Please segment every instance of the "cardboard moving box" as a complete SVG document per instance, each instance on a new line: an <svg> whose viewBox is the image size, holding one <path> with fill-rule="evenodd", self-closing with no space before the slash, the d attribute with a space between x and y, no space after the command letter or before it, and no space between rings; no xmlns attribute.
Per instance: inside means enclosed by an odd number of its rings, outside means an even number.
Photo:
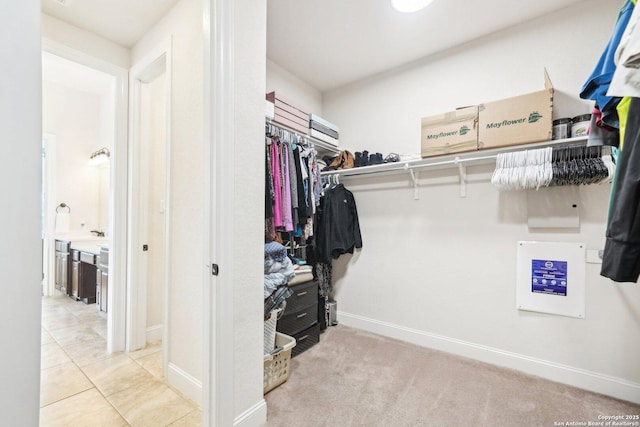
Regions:
<svg viewBox="0 0 640 427"><path fill-rule="evenodd" d="M478 106L472 106L457 109L457 110L433 116L422 118L421 149L422 158L453 153L477 150L478 138Z"/></svg>
<svg viewBox="0 0 640 427"><path fill-rule="evenodd" d="M552 140L552 115L554 90L546 69L544 73L545 81L545 90L488 103L480 104L479 109L478 149L484 149Z"/></svg>

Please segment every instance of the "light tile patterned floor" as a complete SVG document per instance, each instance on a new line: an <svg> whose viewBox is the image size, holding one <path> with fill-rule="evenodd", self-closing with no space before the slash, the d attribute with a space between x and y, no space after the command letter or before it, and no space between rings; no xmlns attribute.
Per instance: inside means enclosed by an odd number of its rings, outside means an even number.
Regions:
<svg viewBox="0 0 640 427"><path fill-rule="evenodd" d="M105 426L147 426L151 427L170 426L192 427L201 425L202 412L198 405L183 396L164 382L162 371L162 354L160 341L136 352L107 354L106 349L106 322L99 314L95 304L87 305L64 296L42 297L42 337L40 426L44 427Z"/></svg>

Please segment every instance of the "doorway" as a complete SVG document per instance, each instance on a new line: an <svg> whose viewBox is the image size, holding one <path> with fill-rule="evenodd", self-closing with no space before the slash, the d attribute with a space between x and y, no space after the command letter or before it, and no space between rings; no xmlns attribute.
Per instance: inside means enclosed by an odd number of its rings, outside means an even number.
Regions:
<svg viewBox="0 0 640 427"><path fill-rule="evenodd" d="M127 351L142 349L148 344L162 341L162 366L166 379L168 362L167 357L170 340L168 335L169 306L168 302L169 286L169 264L170 248L168 244L170 207L169 188L170 116L171 72L170 68L171 42L170 38L133 66L130 72L130 165L129 174L131 178L129 190L130 222L128 245L128 274L129 306L127 330L131 331L127 341Z"/></svg>
<svg viewBox="0 0 640 427"><path fill-rule="evenodd" d="M55 155L49 148L50 155L46 158L49 170L46 177L47 198L44 210L47 214L43 234L49 237L49 251L42 264L48 264L47 288L50 294L55 294L53 260L55 252L52 248L55 240L55 207L62 203L70 206L69 227L65 237L69 240L91 237L90 230L105 231L110 253L109 266L111 288L108 297L108 305L110 309L106 315L106 327L107 351L112 352L125 350L125 318L126 291L125 287L126 247L126 192L116 191L116 187L126 182L126 174L115 174L116 170L126 170L126 113L127 71L52 41L43 39L43 127L48 147L55 136ZM89 165L91 154L101 147L108 147L110 154L110 167L97 167Z"/></svg>

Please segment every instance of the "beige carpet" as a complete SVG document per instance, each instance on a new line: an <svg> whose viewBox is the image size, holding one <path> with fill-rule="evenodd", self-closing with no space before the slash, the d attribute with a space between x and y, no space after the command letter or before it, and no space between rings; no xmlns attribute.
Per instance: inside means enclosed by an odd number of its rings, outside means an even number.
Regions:
<svg viewBox="0 0 640 427"><path fill-rule="evenodd" d="M386 427L443 426L557 426L561 423L599 421L598 415L640 415L640 406L487 364L404 343L343 326L334 326L323 333L319 344L291 360L291 372L289 380L265 396L268 406L268 427L311 427L382 426Z"/></svg>

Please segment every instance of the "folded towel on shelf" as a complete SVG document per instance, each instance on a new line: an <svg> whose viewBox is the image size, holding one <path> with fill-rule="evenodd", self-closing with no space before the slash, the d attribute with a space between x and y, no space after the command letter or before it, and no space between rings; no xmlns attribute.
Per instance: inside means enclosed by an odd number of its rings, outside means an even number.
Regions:
<svg viewBox="0 0 640 427"><path fill-rule="evenodd" d="M303 272L300 274L296 274L294 278L288 282L289 287L290 286L294 286L299 284L308 282L313 280L313 274L310 272Z"/></svg>

